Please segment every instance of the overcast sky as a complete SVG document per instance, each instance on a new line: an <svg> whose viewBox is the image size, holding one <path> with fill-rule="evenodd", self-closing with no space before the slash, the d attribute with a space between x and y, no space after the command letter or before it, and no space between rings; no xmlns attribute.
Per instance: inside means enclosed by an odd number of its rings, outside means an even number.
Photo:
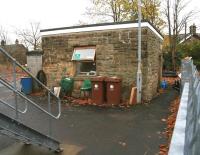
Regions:
<svg viewBox="0 0 200 155"><path fill-rule="evenodd" d="M0 12L0 25L4 27L8 30L10 34L14 32L15 28L26 28L29 24L31 22L40 22L41 24L41 29L59 27L70 26L75 25L81 21L85 21L86 16L83 16L86 7L90 5L90 0L0 0L1 7ZM188 7L188 9L193 8L200 10L200 4L199 0L191 0L191 4ZM200 19L195 19L197 20L193 22L200 24Z"/></svg>
<svg viewBox="0 0 200 155"><path fill-rule="evenodd" d="M12 38L16 36L14 32L16 28L20 29L21 28L25 28L29 26L31 21L32 22L40 22L41 26L41 29L58 27L71 26L76 24L80 21L78 20L83 20L84 16L83 15L85 11L85 8L90 4L88 0L0 0L1 7L0 12L0 26L2 26L8 30L10 35L12 34Z"/></svg>

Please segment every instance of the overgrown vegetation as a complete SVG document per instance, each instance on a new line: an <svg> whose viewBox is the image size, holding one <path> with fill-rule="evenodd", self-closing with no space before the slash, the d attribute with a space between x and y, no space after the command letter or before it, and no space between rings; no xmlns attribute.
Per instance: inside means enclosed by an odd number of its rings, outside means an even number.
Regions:
<svg viewBox="0 0 200 155"><path fill-rule="evenodd" d="M193 41L190 43L182 44L178 46L178 53L182 53L181 56L183 58L187 56L193 57L192 58L194 63L197 67L198 71L200 68L200 41Z"/></svg>
<svg viewBox="0 0 200 155"><path fill-rule="evenodd" d="M169 47L169 51L171 52L171 56L172 70L174 70L174 72L177 68L176 63L177 65L176 58L177 60L177 56L176 54L178 50L179 36L181 32L182 31L187 28L186 24L187 25L189 21L191 21L194 16L199 12L192 9L187 9L187 7L190 1L188 0L165 0L163 1L164 5L164 10L163 8L164 15L167 25L168 29Z"/></svg>
<svg viewBox="0 0 200 155"><path fill-rule="evenodd" d="M163 66L163 70L171 71L175 69L174 68L172 64L172 58L171 54L172 56L171 52L164 52L163 55L163 61L164 59ZM175 54L175 59L176 65L175 63L176 69L174 70L178 71L180 69L181 63L181 59L184 58L184 53L180 51L177 51Z"/></svg>
<svg viewBox="0 0 200 155"><path fill-rule="evenodd" d="M176 70L179 70L181 65L181 59L185 58L186 57L192 57L193 60L195 65L196 65L198 70L200 69L200 41L191 41L193 42L183 44L179 44L177 47L177 50L175 54ZM163 65L163 69L166 70L173 70L172 59L171 54L167 48L164 50L163 57L164 61Z"/></svg>
<svg viewBox="0 0 200 155"><path fill-rule="evenodd" d="M90 0L92 4L91 7L87 8L85 14L89 16L90 19L94 19L97 23L111 21L116 22L137 20L138 18L138 1L130 0ZM142 13L142 19L150 21L151 23L157 27L157 28L162 29L164 25L164 21L161 17L161 11L160 7L161 5L161 1L159 0L143 0L141 1L142 5L142 9L141 7Z"/></svg>

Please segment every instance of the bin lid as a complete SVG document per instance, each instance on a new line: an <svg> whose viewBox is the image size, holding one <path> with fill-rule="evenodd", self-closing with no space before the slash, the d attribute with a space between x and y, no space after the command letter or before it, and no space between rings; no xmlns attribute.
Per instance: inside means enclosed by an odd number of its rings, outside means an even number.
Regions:
<svg viewBox="0 0 200 155"><path fill-rule="evenodd" d="M121 82L123 80L121 78L115 77L106 77L105 80L107 82Z"/></svg>
<svg viewBox="0 0 200 155"><path fill-rule="evenodd" d="M92 83L93 82L104 81L105 79L105 77L103 76L98 76L91 78Z"/></svg>
<svg viewBox="0 0 200 155"><path fill-rule="evenodd" d="M32 77L28 76L24 76L19 79L32 79Z"/></svg>

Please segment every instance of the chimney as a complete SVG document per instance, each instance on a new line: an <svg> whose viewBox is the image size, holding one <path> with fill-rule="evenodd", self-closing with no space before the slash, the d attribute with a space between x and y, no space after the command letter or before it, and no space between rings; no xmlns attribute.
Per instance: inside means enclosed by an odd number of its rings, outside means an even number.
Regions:
<svg viewBox="0 0 200 155"><path fill-rule="evenodd" d="M19 44L19 40L17 38L15 41L16 46L17 45Z"/></svg>
<svg viewBox="0 0 200 155"><path fill-rule="evenodd" d="M187 36L187 22L185 22L185 35L184 33L185 37L184 39L186 40Z"/></svg>
<svg viewBox="0 0 200 155"><path fill-rule="evenodd" d="M1 40L1 46L5 46L6 44L5 40Z"/></svg>
<svg viewBox="0 0 200 155"><path fill-rule="evenodd" d="M194 24L190 26L190 34L192 35L196 35L196 25Z"/></svg>

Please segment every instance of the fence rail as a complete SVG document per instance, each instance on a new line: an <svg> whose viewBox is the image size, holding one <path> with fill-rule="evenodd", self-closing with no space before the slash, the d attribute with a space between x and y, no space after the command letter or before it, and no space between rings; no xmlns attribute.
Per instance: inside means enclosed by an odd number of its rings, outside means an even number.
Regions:
<svg viewBox="0 0 200 155"><path fill-rule="evenodd" d="M199 155L200 153L200 148L199 150L200 144L200 81L199 74L196 68L196 67L191 59L187 59L182 61L181 76L181 82L183 90L182 93L180 105L178 112L176 121L169 150L169 155Z"/></svg>
<svg viewBox="0 0 200 155"><path fill-rule="evenodd" d="M9 81L4 79L6 78L1 75L0 76L0 84L4 86L13 92L14 94L15 100L14 98L15 104L14 102L15 106L9 105L11 104L6 102L1 99L0 98L0 103L4 104L4 105L13 110L15 110L16 115L15 118L17 121L19 117L19 113L26 113L29 106L30 105L34 106L36 108L47 115L49 118L49 135L51 135L51 118L55 119L59 119L61 114L61 102L59 97L58 97L47 87L39 80L35 77L27 70L17 61L8 53L2 48L0 46L0 54L6 58L12 63L13 71L12 76L13 74L13 82ZM17 78L16 74L17 72L16 68L18 67L19 68L25 73L29 76L47 92L48 96L48 110L45 109L29 98L27 96L17 89ZM52 111L51 107L52 101L51 96L55 98L56 99L57 107L58 110L56 116ZM25 108L24 110L20 110L18 106L18 100L17 98L18 96L25 100Z"/></svg>

